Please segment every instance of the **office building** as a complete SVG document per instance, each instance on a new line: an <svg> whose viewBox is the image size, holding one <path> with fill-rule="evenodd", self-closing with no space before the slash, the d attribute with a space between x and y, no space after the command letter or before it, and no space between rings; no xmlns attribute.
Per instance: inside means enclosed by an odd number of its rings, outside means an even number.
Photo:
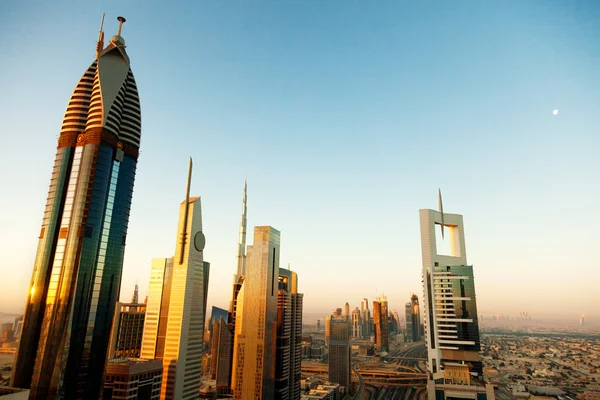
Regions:
<svg viewBox="0 0 600 400"><path fill-rule="evenodd" d="M371 317L368 300L367 298L364 298L361 304L362 329L363 338L369 338L372 334Z"/></svg>
<svg viewBox="0 0 600 400"><path fill-rule="evenodd" d="M247 247L246 268L236 300L234 344L232 371L232 390L235 399L273 399L275 395L275 364L277 329L280 232L269 226L261 226L254 229L254 244Z"/></svg>
<svg viewBox="0 0 600 400"><path fill-rule="evenodd" d="M122 266L141 135L141 118L139 96L121 32L124 18L119 17L121 24L118 32L104 49L104 34L101 27L95 58L77 84L68 104L61 128L45 211L40 232L36 256L26 304L21 338L14 365L11 384L17 387L30 387L31 399L71 398L99 398L103 385L103 375L112 321L121 281Z"/></svg>
<svg viewBox="0 0 600 400"><path fill-rule="evenodd" d="M205 238L202 232L201 203L200 197L189 197L191 180L192 162L190 158L186 195L185 201L181 202L174 257L153 259L148 293L147 308L142 344L141 357L145 359L160 359L163 363L163 377L161 389L161 399L197 399L200 388L203 338L210 265L203 260L203 253Z"/></svg>
<svg viewBox="0 0 600 400"><path fill-rule="evenodd" d="M275 380L275 399L298 399L300 395L301 365L302 353L302 311L303 295L298 292L298 275L291 270L279 269L278 297L277 332L277 344L275 369L276 373Z"/></svg>
<svg viewBox="0 0 600 400"><path fill-rule="evenodd" d="M120 358L107 361L102 400L119 400L123 399L132 400L158 400L160 397L160 392L162 380L162 362L159 360L147 360L136 358Z"/></svg>
<svg viewBox="0 0 600 400"><path fill-rule="evenodd" d="M360 311L357 306L354 311L353 309L351 321L352 327L352 337L355 338L362 338L362 324Z"/></svg>
<svg viewBox="0 0 600 400"><path fill-rule="evenodd" d="M349 393L351 390L351 351L350 338L348 334L348 322L345 318L339 317L338 318L332 317L330 321L331 329L329 344L328 378L330 382L338 383L345 388Z"/></svg>
<svg viewBox="0 0 600 400"><path fill-rule="evenodd" d="M120 358L139 358L141 349L142 340L146 310L146 304L117 302L114 317L107 359Z"/></svg>
<svg viewBox="0 0 600 400"><path fill-rule="evenodd" d="M442 399L446 396L459 397L468 397L470 392L477 391L477 398L490 399L490 391L482 386L476 386L482 383L482 364L479 359L480 344L473 267L467 264L463 220L462 215L444 213L440 194L439 199L440 211L425 209L420 210L420 220L422 244L423 270L425 335L427 348L428 386L429 400ZM439 225L443 241L447 235L450 242L450 254L438 254L438 247L436 241L436 229ZM411 300L414 315L415 302ZM466 390L463 386L472 388Z"/></svg>
<svg viewBox="0 0 600 400"><path fill-rule="evenodd" d="M406 315L407 337L407 341L415 342L421 340L422 333L421 331L420 314L418 297L416 294L412 294L410 303L406 303Z"/></svg>
<svg viewBox="0 0 600 400"><path fill-rule="evenodd" d="M350 315L350 306L348 302L346 302L344 308L344 313L343 315L347 317L351 316Z"/></svg>
<svg viewBox="0 0 600 400"><path fill-rule="evenodd" d="M389 352L389 336L388 313L388 307L387 298L384 296L380 296L379 299L373 302L373 321L374 329L375 347L378 352Z"/></svg>
<svg viewBox="0 0 600 400"><path fill-rule="evenodd" d="M405 305L405 309L406 329L406 341L409 342L413 342L413 325L412 310L412 306L411 302L407 302Z"/></svg>
<svg viewBox="0 0 600 400"><path fill-rule="evenodd" d="M231 377L231 365L233 353L233 334L225 318L213 318L211 335L210 362L210 368L209 372L211 379L215 379L216 391L219 394L228 394L230 389Z"/></svg>

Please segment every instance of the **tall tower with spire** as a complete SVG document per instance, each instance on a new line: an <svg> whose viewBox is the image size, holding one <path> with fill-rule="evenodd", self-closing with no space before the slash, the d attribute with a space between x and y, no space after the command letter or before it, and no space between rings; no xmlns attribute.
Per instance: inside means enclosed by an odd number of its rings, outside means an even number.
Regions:
<svg viewBox="0 0 600 400"><path fill-rule="evenodd" d="M246 260L246 243L247 221L247 181L245 181L244 190L244 194L242 204L242 214L240 223L238 244L236 253L237 267L237 273L234 280L235 284L241 276L245 274Z"/></svg>
<svg viewBox="0 0 600 400"><path fill-rule="evenodd" d="M203 260L203 251L205 244L205 238L202 231L201 202L200 197L189 197L191 180L192 160L190 159L186 197L180 206L177 238L174 257L153 259L147 306L147 316L145 320L141 352L141 358L150 359L159 359L163 361L163 375L161 391L161 399L196 399L200 390L202 354L210 264Z"/></svg>
<svg viewBox="0 0 600 400"><path fill-rule="evenodd" d="M11 385L30 389L31 399L73 398L98 398L102 387L105 362L113 316L120 286L124 252L141 135L141 116L138 92L121 30L125 19L119 16L119 31L104 48L104 34L101 26L94 60L78 82L67 106L61 129L50 184L25 311L22 334L14 365Z"/></svg>

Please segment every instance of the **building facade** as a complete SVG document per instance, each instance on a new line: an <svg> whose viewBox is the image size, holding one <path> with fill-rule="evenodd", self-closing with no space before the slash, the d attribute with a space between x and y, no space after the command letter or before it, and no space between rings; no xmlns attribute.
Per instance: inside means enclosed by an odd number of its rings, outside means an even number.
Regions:
<svg viewBox="0 0 600 400"><path fill-rule="evenodd" d="M143 332L146 310L146 304L142 303L125 303L117 302L116 306L107 358L109 359L118 358L139 358L140 356Z"/></svg>
<svg viewBox="0 0 600 400"><path fill-rule="evenodd" d="M467 263L463 221L462 215L443 213L440 194L440 211L425 209L420 210L423 268L425 337L427 348L428 366L428 395L430 400L443 399L447 396L459 397L476 395L478 398L490 400L493 396L493 391L483 385L482 364L479 359L480 343L473 270ZM436 241L436 226L440 226L443 240L445 231L450 243L450 254L438 254L438 247Z"/></svg>
<svg viewBox="0 0 600 400"><path fill-rule="evenodd" d="M101 30L96 50L96 57L77 84L68 104L61 129L26 305L21 339L13 370L12 386L30 387L31 399L64 398L99 398L103 384L103 375L112 321L120 285L126 239L141 133L141 117L139 96L120 28L104 49L104 34ZM120 16L121 26L125 19Z"/></svg>
<svg viewBox="0 0 600 400"><path fill-rule="evenodd" d="M289 270L279 269L278 297L277 336L275 391L275 399L300 399L301 366L302 352L302 315L303 295L298 292L298 277L296 273Z"/></svg>
<svg viewBox="0 0 600 400"><path fill-rule="evenodd" d="M232 390L235 399L273 399L275 395L275 364L277 329L278 287L280 246L280 232L268 225L254 228L254 244L247 247L246 270L236 297L236 307L233 360L232 367Z"/></svg>
<svg viewBox="0 0 600 400"><path fill-rule="evenodd" d="M373 316L374 330L375 348L380 352L389 352L389 335L388 312L388 307L387 298L384 296L380 296L379 299L373 302Z"/></svg>
<svg viewBox="0 0 600 400"><path fill-rule="evenodd" d="M340 317L332 317L330 321L331 329L329 344L328 379L332 382L338 383L345 388L347 392L351 392L351 351L350 338L348 332L348 323L347 319Z"/></svg>
<svg viewBox="0 0 600 400"><path fill-rule="evenodd" d="M203 338L210 265L202 259L205 240L202 230L201 205L199 197L189 197L192 163L190 158L186 199L181 203L175 251L175 257L166 259L153 259L148 294L147 310L142 343L141 357L145 359L160 359L163 363L163 379L161 389L161 399L196 399L200 390Z"/></svg>
<svg viewBox="0 0 600 400"><path fill-rule="evenodd" d="M162 381L162 362L159 360L147 360L136 358L120 358L107 361L102 400L158 400L160 397L160 393Z"/></svg>

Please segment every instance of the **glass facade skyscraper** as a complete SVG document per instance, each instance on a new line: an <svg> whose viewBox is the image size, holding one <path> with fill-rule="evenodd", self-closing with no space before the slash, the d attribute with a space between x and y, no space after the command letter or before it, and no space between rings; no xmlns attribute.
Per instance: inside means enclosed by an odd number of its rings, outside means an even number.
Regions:
<svg viewBox="0 0 600 400"><path fill-rule="evenodd" d="M57 150L25 311L22 335L14 366L12 386L29 388L32 399L61 398L99 398L112 321L121 280L123 260L141 133L141 118L138 91L120 30L104 49L102 30L98 41L96 57L77 84L68 104L59 136Z"/></svg>

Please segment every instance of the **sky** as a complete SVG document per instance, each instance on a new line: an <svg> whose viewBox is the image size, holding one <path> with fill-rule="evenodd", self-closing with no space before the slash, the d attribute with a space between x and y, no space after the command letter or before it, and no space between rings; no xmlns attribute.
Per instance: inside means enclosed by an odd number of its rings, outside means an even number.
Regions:
<svg viewBox="0 0 600 400"><path fill-rule="evenodd" d="M10 0L0 2L0 185L0 311L23 311L61 123L72 90L93 59L102 11L107 41L117 31L119 14L127 18L122 31L140 95L142 112L142 140L125 254L121 299L129 301L137 282L142 299L147 290L151 259L174 255L179 204L184 199L188 157L195 159L191 195L202 197L203 225L207 241L204 258L211 263L208 304L226 308L230 297L244 182L248 178L248 244L252 243L252 226L270 225L281 231L281 264L298 272L305 312L324 315L348 301L353 309L363 299L386 294L391 310L402 311L412 292L422 295L419 209L436 208L438 187L442 190L445 212L464 214L467 260L473 267L480 315L529 313L532 317L586 317L586 321L600 320L600 262L598 256L600 144L600 4L593 1L414 2L368 1L199 1L181 2L137 1L55 2Z"/></svg>

